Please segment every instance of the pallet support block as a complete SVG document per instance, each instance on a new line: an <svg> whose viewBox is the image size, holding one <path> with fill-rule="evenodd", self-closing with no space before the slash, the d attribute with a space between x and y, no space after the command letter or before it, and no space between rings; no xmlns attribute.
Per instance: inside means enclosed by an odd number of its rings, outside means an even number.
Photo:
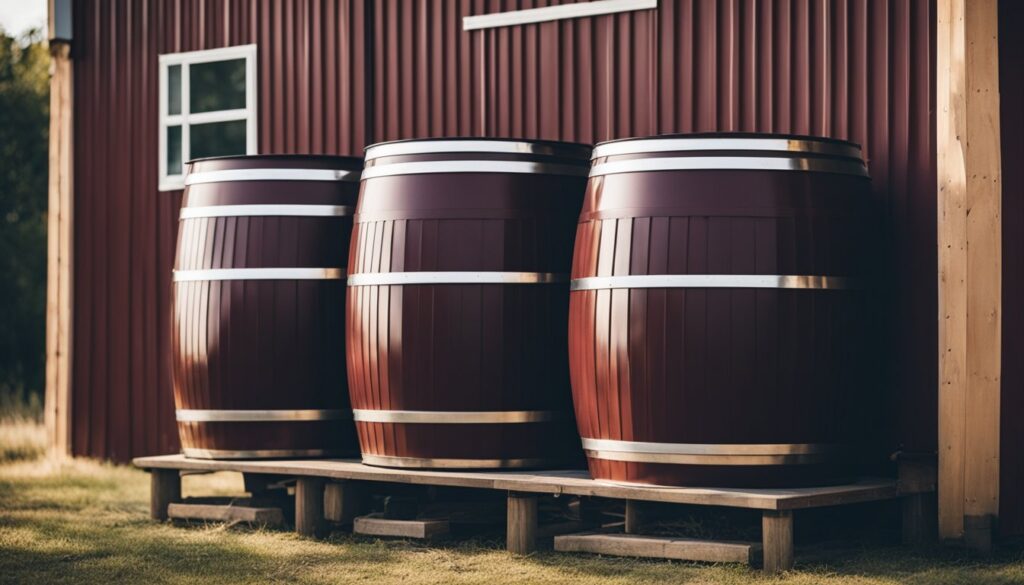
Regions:
<svg viewBox="0 0 1024 585"><path fill-rule="evenodd" d="M151 479L151 490L150 515L153 520L164 521L168 519L168 508L171 503L181 502L181 479L179 469L152 469L150 473Z"/></svg>
<svg viewBox="0 0 1024 585"><path fill-rule="evenodd" d="M766 572L773 573L792 569L794 562L793 513L789 510L767 510L763 512L762 527L763 567Z"/></svg>
<svg viewBox="0 0 1024 585"><path fill-rule="evenodd" d="M281 527L284 523L284 517L281 508L243 506L227 504L216 505L212 504L172 503L168 506L168 516L173 519L186 520L195 520L236 523L243 522L272 527Z"/></svg>
<svg viewBox="0 0 1024 585"><path fill-rule="evenodd" d="M376 536L387 536L404 538L427 539L438 537L448 534L450 529L449 521L445 519L418 519L408 520L384 518L382 514L372 514L355 518L353 525L353 532L357 534Z"/></svg>
<svg viewBox="0 0 1024 585"><path fill-rule="evenodd" d="M509 492L507 508L507 550L514 554L528 554L536 550L536 541L538 517L538 495L530 493Z"/></svg>
<svg viewBox="0 0 1024 585"><path fill-rule="evenodd" d="M325 518L329 521L342 524L350 524L364 511L366 499L365 486L358 482L348 481L326 483L325 487L324 508Z"/></svg>
<svg viewBox="0 0 1024 585"><path fill-rule="evenodd" d="M324 535L325 531L324 504L325 479L316 477L301 477L297 480L295 492L295 529L298 534L310 537L319 537Z"/></svg>
<svg viewBox="0 0 1024 585"><path fill-rule="evenodd" d="M761 553L761 545L754 543L714 541L675 537L662 537L631 534L608 534L591 532L554 537L554 550L564 552L582 552L618 556L711 562L721 562L753 564Z"/></svg>

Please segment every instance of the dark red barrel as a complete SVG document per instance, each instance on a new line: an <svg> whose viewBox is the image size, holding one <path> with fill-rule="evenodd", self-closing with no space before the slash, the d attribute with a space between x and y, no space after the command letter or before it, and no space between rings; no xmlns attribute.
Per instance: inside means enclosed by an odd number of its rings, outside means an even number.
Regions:
<svg viewBox="0 0 1024 585"><path fill-rule="evenodd" d="M344 321L345 267L362 162L359 158L319 156L245 156L197 160L190 163L181 215L174 278L173 325L173 381L179 430L185 456L205 458L268 458L354 455L357 447L348 399L344 357Z"/></svg>
<svg viewBox="0 0 1024 585"><path fill-rule="evenodd" d="M858 145L835 140L741 134L652 137L609 142L597 146L576 239L570 309L570 363L577 421L592 475L597 479L674 486L795 486L833 482L850 473L849 456L859 421L857 401L868 400L861 373L874 367L862 360L866 250L871 247L869 178Z"/></svg>
<svg viewBox="0 0 1024 585"><path fill-rule="evenodd" d="M569 274L574 226L584 194L591 147L565 143L479 139L407 140L368 147L349 265L347 354L351 397L364 463L384 466L434 468L515 468L563 465L582 458L573 420L566 349Z"/></svg>

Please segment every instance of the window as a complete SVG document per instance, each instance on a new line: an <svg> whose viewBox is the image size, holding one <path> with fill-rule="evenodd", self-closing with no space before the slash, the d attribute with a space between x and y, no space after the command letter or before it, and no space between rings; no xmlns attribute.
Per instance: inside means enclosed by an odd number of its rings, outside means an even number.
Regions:
<svg viewBox="0 0 1024 585"><path fill-rule="evenodd" d="M209 50L163 55L159 59L160 102L159 107L159 187L162 191L184 188L184 165L190 159L212 156L257 153L256 44Z"/></svg>

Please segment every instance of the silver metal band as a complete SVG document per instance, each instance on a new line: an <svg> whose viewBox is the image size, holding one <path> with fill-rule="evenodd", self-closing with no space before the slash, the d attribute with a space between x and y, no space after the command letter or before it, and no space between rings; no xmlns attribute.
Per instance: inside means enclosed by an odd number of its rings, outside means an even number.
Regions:
<svg viewBox="0 0 1024 585"><path fill-rule="evenodd" d="M366 167L362 174L362 180L390 176L416 174L455 173L517 173L580 176L587 177L589 167L585 165L571 165L524 161L470 160L448 161L408 162L376 165Z"/></svg>
<svg viewBox="0 0 1024 585"><path fill-rule="evenodd" d="M285 216L308 217L324 217L347 216L352 215L355 210L355 206L307 205L223 205L217 206L185 207L181 209L180 219L217 217L252 216Z"/></svg>
<svg viewBox="0 0 1024 585"><path fill-rule="evenodd" d="M176 413L176 420L180 422L296 422L311 421L352 420L352 410L212 410L178 409Z"/></svg>
<svg viewBox="0 0 1024 585"><path fill-rule="evenodd" d="M565 419L561 412L553 411L428 411L353 409L353 419L357 422L421 424L510 424L548 422Z"/></svg>
<svg viewBox="0 0 1024 585"><path fill-rule="evenodd" d="M195 448L182 448L183 454L189 458L212 459L266 459L289 458L338 457L349 454L337 450L325 449L270 449L248 450L205 449Z"/></svg>
<svg viewBox="0 0 1024 585"><path fill-rule="evenodd" d="M360 171L356 170L328 169L272 168L237 169L188 173L183 184L188 185L218 182L255 181L360 181Z"/></svg>
<svg viewBox="0 0 1024 585"><path fill-rule="evenodd" d="M631 275L604 277L589 277L571 280L570 290L575 291L633 288L745 288L837 290L855 288L855 280L846 277L793 275L748 275L688 274L686 275Z"/></svg>
<svg viewBox="0 0 1024 585"><path fill-rule="evenodd" d="M564 463L562 460L538 458L482 459L448 458L424 458L362 454L362 462L367 465L386 467L406 468L441 469L469 469L524 468L548 467Z"/></svg>
<svg viewBox="0 0 1024 585"><path fill-rule="evenodd" d="M867 177L867 171L862 163L851 160L844 160L790 157L754 157L731 156L727 157L695 157L649 158L618 160L594 165L589 172L591 177L623 173L683 170L762 170L827 172Z"/></svg>
<svg viewBox="0 0 1024 585"><path fill-rule="evenodd" d="M236 268L232 269L174 270L173 277L173 282L202 281L241 280L337 280L345 278L345 270L341 268Z"/></svg>
<svg viewBox="0 0 1024 585"><path fill-rule="evenodd" d="M861 160L861 149L852 143L838 143L822 141L781 138L729 137L720 138L704 137L679 137L677 138L660 138L614 141L598 145L593 152L593 158L646 153L730 150L772 152L799 152L840 156Z"/></svg>
<svg viewBox="0 0 1024 585"><path fill-rule="evenodd" d="M421 284L544 284L559 283L568 281L568 275L563 273L513 272L468 272L451 271L447 272L400 272L378 273L360 273L349 275L348 280L348 286L406 285Z"/></svg>
<svg viewBox="0 0 1024 585"><path fill-rule="evenodd" d="M367 148L365 152L365 160L368 161L383 157L409 155L452 153L480 153L525 154L560 156L571 158L580 158L583 163L590 154L590 147L584 145L558 144L539 142L502 140L445 140L423 140L403 141L374 145Z"/></svg>
<svg viewBox="0 0 1024 585"><path fill-rule="evenodd" d="M628 462L703 465L785 465L821 463L831 460L840 450L839 446L826 444L699 444L643 442L582 438L582 446L588 457L598 459Z"/></svg>

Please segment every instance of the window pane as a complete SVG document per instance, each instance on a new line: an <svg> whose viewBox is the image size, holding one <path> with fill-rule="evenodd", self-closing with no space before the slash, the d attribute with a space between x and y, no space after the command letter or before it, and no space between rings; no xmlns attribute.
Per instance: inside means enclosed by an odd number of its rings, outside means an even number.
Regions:
<svg viewBox="0 0 1024 585"><path fill-rule="evenodd" d="M181 113L181 65L173 65L168 68L167 78L168 102L168 115L177 115Z"/></svg>
<svg viewBox="0 0 1024 585"><path fill-rule="evenodd" d="M194 113L244 108L246 104L245 85L245 59L234 59L234 60L192 64L189 69L190 93L190 112Z"/></svg>
<svg viewBox="0 0 1024 585"><path fill-rule="evenodd" d="M167 175L169 176L182 174L182 130L181 126L171 126L167 128Z"/></svg>
<svg viewBox="0 0 1024 585"><path fill-rule="evenodd" d="M241 120L234 121L200 124L194 124L190 126L190 152L192 158L242 154L246 154L246 120Z"/></svg>

